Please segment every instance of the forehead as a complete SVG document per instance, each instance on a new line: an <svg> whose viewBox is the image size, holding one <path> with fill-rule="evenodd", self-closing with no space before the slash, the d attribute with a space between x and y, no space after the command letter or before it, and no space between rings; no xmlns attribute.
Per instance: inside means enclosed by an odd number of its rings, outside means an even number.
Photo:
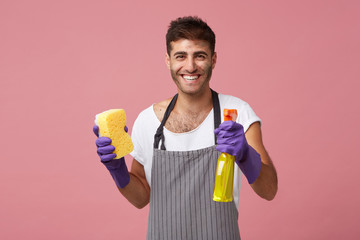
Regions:
<svg viewBox="0 0 360 240"><path fill-rule="evenodd" d="M198 51L204 51L209 53L211 52L210 48L210 44L206 41L202 40L195 40L183 39L179 39L179 40L171 42L171 51L170 53L171 55L175 53L180 51L190 53Z"/></svg>

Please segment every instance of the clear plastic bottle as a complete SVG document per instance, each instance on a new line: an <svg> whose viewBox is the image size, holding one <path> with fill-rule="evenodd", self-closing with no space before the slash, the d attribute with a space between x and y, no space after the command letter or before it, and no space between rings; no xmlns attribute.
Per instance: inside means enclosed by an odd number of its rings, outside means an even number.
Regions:
<svg viewBox="0 0 360 240"><path fill-rule="evenodd" d="M215 183L213 196L213 200L219 202L231 202L233 199L233 193L234 171L234 167L235 157L227 153L221 153L218 159L215 179ZM237 109L224 109L224 121L236 121L237 115Z"/></svg>

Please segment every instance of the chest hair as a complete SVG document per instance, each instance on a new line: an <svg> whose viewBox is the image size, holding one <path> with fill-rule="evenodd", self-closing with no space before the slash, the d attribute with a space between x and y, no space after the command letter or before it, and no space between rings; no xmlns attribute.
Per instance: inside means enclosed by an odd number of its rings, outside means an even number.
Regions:
<svg viewBox="0 0 360 240"><path fill-rule="evenodd" d="M179 114L175 112L172 112L169 117L165 124L165 127L170 131L177 133L181 133L188 132L195 129L204 121L207 116L209 112L192 113L184 114Z"/></svg>
<svg viewBox="0 0 360 240"><path fill-rule="evenodd" d="M174 110L171 113L165 124L165 128L172 132L177 133L182 133L191 131L197 128L206 118L210 112L213 106L209 106L208 108L201 111L195 112L191 112L189 111L185 113L180 113ZM160 122L162 121L165 113L165 111L169 104L171 99L169 99L154 105L154 111L157 117Z"/></svg>

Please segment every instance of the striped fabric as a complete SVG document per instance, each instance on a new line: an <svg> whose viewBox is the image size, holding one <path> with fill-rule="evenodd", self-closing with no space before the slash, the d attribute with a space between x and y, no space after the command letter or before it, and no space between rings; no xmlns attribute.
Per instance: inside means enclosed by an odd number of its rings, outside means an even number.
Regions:
<svg viewBox="0 0 360 240"><path fill-rule="evenodd" d="M217 159L220 153L213 147L192 151L183 151L183 152L154 149L154 156L152 168L152 172L150 206L147 240L190 240L192 239L197 240L240 239L238 224L238 213L234 202L225 203L223 202L216 202L212 200Z"/></svg>

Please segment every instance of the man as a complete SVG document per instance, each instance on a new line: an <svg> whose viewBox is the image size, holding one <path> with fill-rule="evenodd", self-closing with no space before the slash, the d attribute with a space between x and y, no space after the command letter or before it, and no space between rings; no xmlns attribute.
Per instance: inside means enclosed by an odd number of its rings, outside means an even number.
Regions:
<svg viewBox="0 0 360 240"><path fill-rule="evenodd" d="M174 98L165 100L151 106L140 113L133 126L132 138L135 150L130 154L135 157L129 174L123 158L115 160L114 148L111 144L111 138L97 138L98 155L113 177L121 193L137 208L142 208L150 202L150 206L147 239L241 239L237 222L241 173L245 175L253 190L262 198L272 201L277 191L277 175L271 160L263 145L260 126L261 121L246 102L234 97L217 93L211 89L209 84L213 70L216 66L217 56L215 50L215 35L208 25L197 17L183 17L171 22L166 37L167 45L166 64L179 91ZM212 200L217 159L222 151L235 156L236 162L234 182L234 201L225 203ZM236 121L221 121L223 108L237 109L238 115ZM97 133L98 129L95 125L93 132Z"/></svg>

